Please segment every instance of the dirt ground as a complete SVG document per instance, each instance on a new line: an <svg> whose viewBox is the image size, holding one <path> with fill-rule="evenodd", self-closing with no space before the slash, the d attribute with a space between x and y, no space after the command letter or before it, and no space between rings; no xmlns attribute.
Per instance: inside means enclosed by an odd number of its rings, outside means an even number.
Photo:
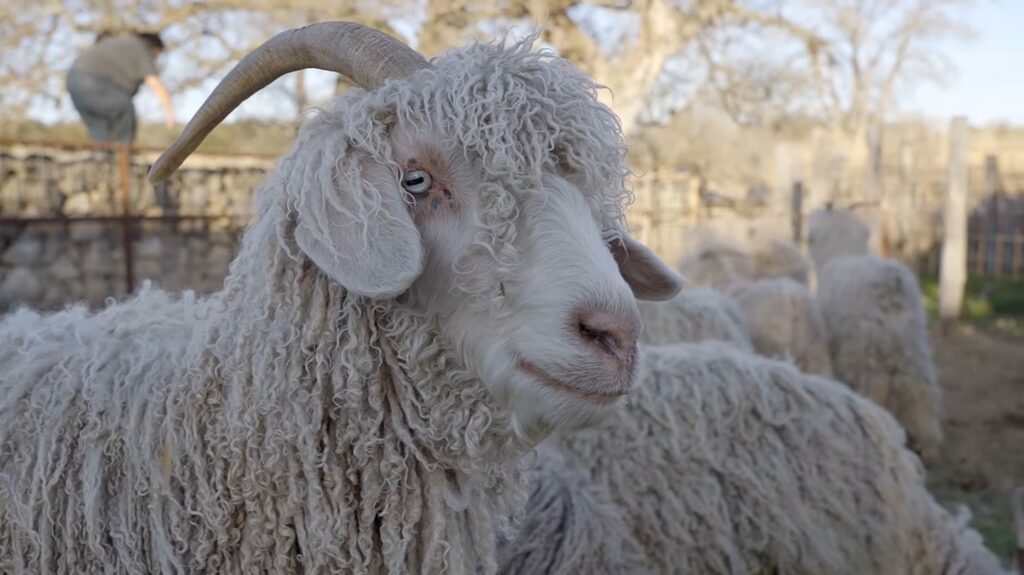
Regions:
<svg viewBox="0 0 1024 575"><path fill-rule="evenodd" d="M945 395L945 441L942 464L929 470L929 484L936 496L947 505L968 504L974 515L973 523L984 535L988 545L1005 559L1011 555L1013 544L1009 498L1013 487L1024 486L1024 340L996 330L962 328L944 336L934 332L932 338L941 386Z"/></svg>

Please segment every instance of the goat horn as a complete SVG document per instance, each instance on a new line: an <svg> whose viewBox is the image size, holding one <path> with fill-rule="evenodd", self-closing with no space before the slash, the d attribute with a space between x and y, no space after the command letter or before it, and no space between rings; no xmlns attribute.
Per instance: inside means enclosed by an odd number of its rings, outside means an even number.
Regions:
<svg viewBox="0 0 1024 575"><path fill-rule="evenodd" d="M430 65L421 55L389 35L353 22L323 22L279 33L249 53L231 70L210 95L179 136L157 160L150 170L149 180L156 184L168 178L219 123L242 102L284 74L308 68L324 69L342 74L364 89L373 89L389 78L404 78Z"/></svg>

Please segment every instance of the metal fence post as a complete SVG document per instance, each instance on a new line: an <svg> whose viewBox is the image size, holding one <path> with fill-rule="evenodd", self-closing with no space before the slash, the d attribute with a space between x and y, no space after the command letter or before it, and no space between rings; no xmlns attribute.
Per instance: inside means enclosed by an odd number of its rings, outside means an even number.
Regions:
<svg viewBox="0 0 1024 575"><path fill-rule="evenodd" d="M131 295L134 290L134 281L132 231L130 187L129 183L130 173L130 166L131 144L119 145L116 152L118 167L118 178L121 206L121 219L124 260L126 295Z"/></svg>
<svg viewBox="0 0 1024 575"><path fill-rule="evenodd" d="M984 252L986 261L985 273L996 276L1003 276L1003 229L1001 213L1002 205L1002 196L1000 192L998 161L996 155L987 155L985 159L985 200L991 207L987 229L984 235ZM988 259L990 243L992 245L992 260Z"/></svg>
<svg viewBox="0 0 1024 575"><path fill-rule="evenodd" d="M797 180L792 184L791 213L792 239L798 246L802 241L802 235L804 192L802 181Z"/></svg>

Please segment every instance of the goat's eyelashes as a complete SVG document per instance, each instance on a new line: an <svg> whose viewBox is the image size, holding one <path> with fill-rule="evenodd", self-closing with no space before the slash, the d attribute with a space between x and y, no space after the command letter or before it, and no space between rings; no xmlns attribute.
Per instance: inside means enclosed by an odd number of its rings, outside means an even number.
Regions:
<svg viewBox="0 0 1024 575"><path fill-rule="evenodd" d="M411 170L404 174L402 180L402 184L405 190L415 195L422 195L429 191L432 185L432 179L429 173L424 170Z"/></svg>

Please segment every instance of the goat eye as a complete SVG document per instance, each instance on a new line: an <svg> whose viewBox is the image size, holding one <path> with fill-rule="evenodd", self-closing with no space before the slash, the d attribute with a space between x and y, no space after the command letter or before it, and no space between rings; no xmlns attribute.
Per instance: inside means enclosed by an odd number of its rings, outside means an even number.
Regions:
<svg viewBox="0 0 1024 575"><path fill-rule="evenodd" d="M405 189L409 192L417 195L422 194L428 191L432 184L432 179L429 173L423 170L413 170L403 174L402 184Z"/></svg>

